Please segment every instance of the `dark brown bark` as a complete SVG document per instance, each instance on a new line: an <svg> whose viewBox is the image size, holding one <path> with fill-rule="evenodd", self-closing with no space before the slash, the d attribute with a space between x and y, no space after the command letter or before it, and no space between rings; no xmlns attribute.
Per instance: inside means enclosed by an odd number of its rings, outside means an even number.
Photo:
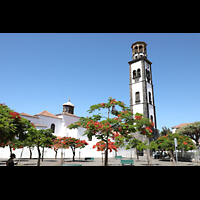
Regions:
<svg viewBox="0 0 200 200"><path fill-rule="evenodd" d="M43 146L42 153L42 160L43 162L44 152L44 148Z"/></svg>
<svg viewBox="0 0 200 200"><path fill-rule="evenodd" d="M9 144L10 152L10 157L12 153L12 148Z"/></svg>
<svg viewBox="0 0 200 200"><path fill-rule="evenodd" d="M73 155L73 161L75 161L75 147L71 146L72 151Z"/></svg>
<svg viewBox="0 0 200 200"><path fill-rule="evenodd" d="M105 156L105 166L108 166L108 132L107 135L107 139L106 143Z"/></svg>
<svg viewBox="0 0 200 200"><path fill-rule="evenodd" d="M57 159L57 151L55 151L55 159Z"/></svg>
<svg viewBox="0 0 200 200"><path fill-rule="evenodd" d="M139 160L139 152L138 151L136 147L136 149L137 161Z"/></svg>
<svg viewBox="0 0 200 200"><path fill-rule="evenodd" d="M37 145L38 155L38 159L37 166L40 166L40 161L41 155L39 147L39 141Z"/></svg>
<svg viewBox="0 0 200 200"><path fill-rule="evenodd" d="M30 155L30 159L32 159L32 151L30 147L29 146Z"/></svg>

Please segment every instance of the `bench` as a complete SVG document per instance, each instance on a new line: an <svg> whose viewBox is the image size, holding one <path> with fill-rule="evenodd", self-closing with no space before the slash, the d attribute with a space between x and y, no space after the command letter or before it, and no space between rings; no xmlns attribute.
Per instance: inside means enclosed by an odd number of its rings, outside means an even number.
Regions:
<svg viewBox="0 0 200 200"><path fill-rule="evenodd" d="M85 157L86 162L88 160L92 160L93 162L94 158L95 157Z"/></svg>
<svg viewBox="0 0 200 200"><path fill-rule="evenodd" d="M82 164L62 164L62 166L82 166Z"/></svg>
<svg viewBox="0 0 200 200"><path fill-rule="evenodd" d="M116 159L120 158L121 160L122 158L122 156L115 156Z"/></svg>
<svg viewBox="0 0 200 200"><path fill-rule="evenodd" d="M134 164L134 161L133 160L121 160L122 167L124 164L132 164L130 165Z"/></svg>

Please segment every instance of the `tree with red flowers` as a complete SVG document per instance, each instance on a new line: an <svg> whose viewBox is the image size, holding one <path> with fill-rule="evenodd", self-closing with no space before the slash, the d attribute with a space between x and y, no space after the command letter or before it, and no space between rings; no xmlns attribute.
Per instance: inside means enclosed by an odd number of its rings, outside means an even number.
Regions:
<svg viewBox="0 0 200 200"><path fill-rule="evenodd" d="M17 148L21 148L22 147L27 136L28 131L32 128L35 127L26 119L21 117L18 112L16 112L10 109L7 105L3 104L0 104L0 147L4 147L9 145L10 151L11 154L12 152L12 150Z"/></svg>
<svg viewBox="0 0 200 200"><path fill-rule="evenodd" d="M106 143L103 141L99 141L101 142L97 142L96 145L93 145L93 149L97 147L97 151L105 151L106 147ZM117 151L117 148L120 148L116 146L115 143L116 142L111 142L109 138L108 140L108 151L109 149L111 153L113 149L114 150Z"/></svg>
<svg viewBox="0 0 200 200"><path fill-rule="evenodd" d="M180 150L182 149L186 151L196 149L195 145L191 139L187 136L178 134L179 133L175 133L173 134L168 134L160 137L155 141L153 141L149 144L151 145L151 143L153 144L152 146L154 146L154 149L160 149L160 151L169 151L170 153L170 161L172 160L174 161L173 151L175 150L174 138L178 139L177 140L177 145L176 149Z"/></svg>
<svg viewBox="0 0 200 200"><path fill-rule="evenodd" d="M101 141L105 143L105 166L109 165L108 164L108 153L109 139L113 139L120 135L127 139L132 138L132 134L138 131L142 134L146 135L151 138L152 132L151 127L152 125L149 119L143 117L139 117L140 119L133 118L133 114L130 109L123 103L125 102L117 101L110 96L107 103L101 103L90 106L90 110L87 112L92 113L96 111L100 111L102 109L106 110L106 117L103 113L94 114L93 116L85 118L86 117L81 117L77 122L68 126L70 129L75 128L81 127L86 128L84 135L87 135L90 140L94 136Z"/></svg>
<svg viewBox="0 0 200 200"><path fill-rule="evenodd" d="M0 104L0 142L2 145L7 143L12 139L14 138L16 130L16 123L15 123L19 118L15 116L11 115L15 112L12 110L4 103L5 104Z"/></svg>
<svg viewBox="0 0 200 200"><path fill-rule="evenodd" d="M73 159L71 160L75 161L75 149L79 148L81 149L85 147L85 146L89 144L84 140L81 140L76 138L70 137L64 137L60 139L59 139L62 145L62 148L66 148L68 149L70 147L72 151L73 155Z"/></svg>

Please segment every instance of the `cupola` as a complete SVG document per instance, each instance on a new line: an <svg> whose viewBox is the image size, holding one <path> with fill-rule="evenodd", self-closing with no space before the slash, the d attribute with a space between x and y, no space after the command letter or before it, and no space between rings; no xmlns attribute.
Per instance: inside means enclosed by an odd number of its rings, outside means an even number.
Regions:
<svg viewBox="0 0 200 200"><path fill-rule="evenodd" d="M131 47L132 49L132 56L133 60L137 59L144 56L147 57L147 52L146 48L147 44L145 42L139 41L134 43L133 43Z"/></svg>
<svg viewBox="0 0 200 200"><path fill-rule="evenodd" d="M74 114L74 107L75 107L70 101L70 97L68 102L63 104L63 113L67 113Z"/></svg>

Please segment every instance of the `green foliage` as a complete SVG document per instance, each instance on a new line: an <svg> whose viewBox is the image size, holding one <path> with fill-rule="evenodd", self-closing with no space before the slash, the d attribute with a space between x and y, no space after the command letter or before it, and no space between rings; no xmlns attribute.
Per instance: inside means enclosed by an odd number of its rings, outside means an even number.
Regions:
<svg viewBox="0 0 200 200"><path fill-rule="evenodd" d="M14 138L16 128L15 119L12 118L10 114L11 112L15 112L14 111L10 109L7 105L3 104L0 104L0 143L6 143L13 138Z"/></svg>
<svg viewBox="0 0 200 200"><path fill-rule="evenodd" d="M162 131L160 132L160 136L163 136L168 134L172 134L172 131L168 128L165 126L163 128L162 126Z"/></svg>
<svg viewBox="0 0 200 200"><path fill-rule="evenodd" d="M32 130L31 128L27 134L27 137L25 141L25 144L29 147L37 146L38 145L40 147L49 147L54 143L51 141L57 137L52 133L52 129L42 129L38 130L34 128L32 128Z"/></svg>
<svg viewBox="0 0 200 200"><path fill-rule="evenodd" d="M156 149L165 150L169 150L173 151L175 150L174 139L175 138L177 138L177 145L178 145L176 149L180 150L182 149L186 151L195 149L195 146L191 139L187 136L181 135L177 133L173 133L175 134L169 134L162 136L157 139L157 141L152 141L150 145L152 148Z"/></svg>
<svg viewBox="0 0 200 200"><path fill-rule="evenodd" d="M186 124L188 125L184 126L177 130L177 133L180 134L185 135L189 137L195 141L196 142L196 146L199 146L200 132L200 122L193 122L195 123Z"/></svg>
<svg viewBox="0 0 200 200"><path fill-rule="evenodd" d="M144 150L148 148L147 143L148 142L144 142L144 143L138 139L134 138L132 138L128 141L128 145L127 143L125 150L126 148L126 150L132 148L136 148L140 151Z"/></svg>
<svg viewBox="0 0 200 200"><path fill-rule="evenodd" d="M150 138L152 135L152 123L148 120L150 119L145 118L142 114L136 113L136 116L140 116L140 118L135 119L133 118L133 114L130 109L130 108L126 106L123 102L119 101L117 101L114 99L110 97L107 103L101 103L90 106L90 108L87 112L91 113L95 111L99 111L102 109L106 109L108 114L108 117L102 116L102 114L95 114L92 116L85 118L86 117L81 117L77 122L72 124L67 127L71 129L81 127L86 128L84 135L87 135L89 139L93 136L94 136L98 139L107 142L109 138L114 138L116 133L116 135L121 135L128 139L131 133L138 131L142 132L140 133L149 136ZM109 116L112 115L112 117Z"/></svg>
<svg viewBox="0 0 200 200"><path fill-rule="evenodd" d="M128 141L132 137L132 133L139 131L142 134L148 137L152 137L152 133L153 123L151 123L149 119L145 118L142 114L136 113L135 118L133 118L133 114L129 107L126 106L123 102L117 101L110 96L107 103L100 103L90 106L89 113L92 113L96 111L107 110L107 117L100 113L94 115L86 118L82 116L77 122L72 124L67 127L71 129L81 127L86 128L84 135L87 135L90 140L93 136L101 141L106 143L105 156L105 166L107 162L108 143L111 138L116 140L115 144L116 148L124 145L124 141ZM141 144L137 147L141 149L146 149L145 144Z"/></svg>

